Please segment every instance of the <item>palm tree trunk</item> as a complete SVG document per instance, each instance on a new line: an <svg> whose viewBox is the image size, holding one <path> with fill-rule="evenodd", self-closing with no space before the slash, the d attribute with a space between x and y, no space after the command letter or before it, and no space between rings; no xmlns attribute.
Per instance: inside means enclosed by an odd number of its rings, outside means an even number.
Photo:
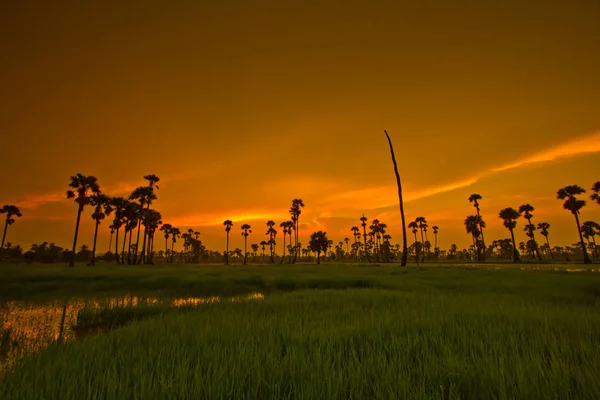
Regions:
<svg viewBox="0 0 600 400"><path fill-rule="evenodd" d="M174 245L175 241L172 241L171 254L170 263L173 263L174 253Z"/></svg>
<svg viewBox="0 0 600 400"><path fill-rule="evenodd" d="M554 258L551 247L550 246L548 237L547 235L545 236L548 248L551 258L551 259L555 259Z"/></svg>
<svg viewBox="0 0 600 400"><path fill-rule="evenodd" d="M514 233L513 229L510 229L511 236L513 247L513 263L516 263L520 261L520 260L515 240Z"/></svg>
<svg viewBox="0 0 600 400"><path fill-rule="evenodd" d="M481 261L485 263L486 259L486 255L485 252L486 248L485 243L483 230L481 222L480 217L479 207L476 207L478 219L480 221L479 224L479 228L482 239L483 252L482 256L480 260Z"/></svg>
<svg viewBox="0 0 600 400"><path fill-rule="evenodd" d="M110 235L110 237L108 249L109 253L111 250L112 245L112 241L114 234L114 233L113 231Z"/></svg>
<svg viewBox="0 0 600 400"><path fill-rule="evenodd" d="M226 234L226 244L225 261L225 265L228 265L229 263L229 254L228 250L229 240L229 231L227 231Z"/></svg>
<svg viewBox="0 0 600 400"><path fill-rule="evenodd" d="M246 265L247 261L247 236L244 236L244 242L245 240L244 247L244 259L243 264Z"/></svg>
<svg viewBox="0 0 600 400"><path fill-rule="evenodd" d="M406 266L407 260L407 243L406 224L403 204L402 189L400 177L397 166L392 143L387 131L384 130L389 143L392 160L396 177L397 184L398 190L399 204L402 224L403 240L403 253L402 257L401 266Z"/></svg>
<svg viewBox="0 0 600 400"><path fill-rule="evenodd" d="M142 250L140 256L140 260L139 258L138 264L145 263L147 262L146 251L146 244L148 233L148 221L150 202L148 202L146 210L144 229L144 233Z"/></svg>
<svg viewBox="0 0 600 400"><path fill-rule="evenodd" d="M584 263L586 264L590 264L591 262L588 255L581 231L580 224L578 216L578 212L574 212L575 216L579 235L583 253L584 257Z"/></svg>
<svg viewBox="0 0 600 400"><path fill-rule="evenodd" d="M69 265L69 267L74 267L75 265L75 255L79 226L81 214L83 210L83 206L80 205L78 208L78 212L76 221L76 225L73 244Z"/></svg>
<svg viewBox="0 0 600 400"><path fill-rule="evenodd" d="M166 236L165 239L165 256L167 255L168 251L168 236Z"/></svg>
<svg viewBox="0 0 600 400"><path fill-rule="evenodd" d="M132 234L133 228L129 233L128 249L127 254L127 264L130 265L131 265L131 256ZM136 249L137 251L137 247L136 245Z"/></svg>
<svg viewBox="0 0 600 400"><path fill-rule="evenodd" d="M299 214L296 218L295 225L296 223L295 234L295 246L294 257L292 263L293 264L295 264L297 259L297 256L300 250L298 245L299 239Z"/></svg>
<svg viewBox="0 0 600 400"><path fill-rule="evenodd" d="M421 262L424 262L425 258L425 243L424 239L423 232L422 228L419 228L420 230L422 241L421 240L422 244L422 253L421 251L422 255Z"/></svg>
<svg viewBox="0 0 600 400"><path fill-rule="evenodd" d="M5 224L2 240L2 242L0 248L0 252L2 252L4 248L5 240L7 232L8 223L8 219L7 217Z"/></svg>
<svg viewBox="0 0 600 400"><path fill-rule="evenodd" d="M285 243L286 245L286 235L284 231L283 238L284 242L283 243L283 253L282 257L280 261L280 264L282 264L285 258L285 254L286 248ZM291 238L290 236L290 240L291 242Z"/></svg>
<svg viewBox="0 0 600 400"><path fill-rule="evenodd" d="M141 214L138 223L137 232L136 247L133 256L132 264L134 264L135 265L137 261L137 256L139 248L139 243L141 228L141 222L142 218Z"/></svg>
<svg viewBox="0 0 600 400"><path fill-rule="evenodd" d="M592 240L594 245L594 256L597 260L598 258L598 250L595 240L595 236L592 236Z"/></svg>
<svg viewBox="0 0 600 400"><path fill-rule="evenodd" d="M97 236L99 224L100 223L99 220L96 220L94 237L93 244L92 253L90 263L91 266L95 266L95 256L97 240Z"/></svg>
<svg viewBox="0 0 600 400"><path fill-rule="evenodd" d="M116 263L119 264L119 257L118 246L119 228L117 228L115 234L116 234L115 239L115 247Z"/></svg>
<svg viewBox="0 0 600 400"><path fill-rule="evenodd" d="M128 233L127 229L124 229L124 235L122 247L121 256L121 264L125 264L125 249L127 242Z"/></svg>

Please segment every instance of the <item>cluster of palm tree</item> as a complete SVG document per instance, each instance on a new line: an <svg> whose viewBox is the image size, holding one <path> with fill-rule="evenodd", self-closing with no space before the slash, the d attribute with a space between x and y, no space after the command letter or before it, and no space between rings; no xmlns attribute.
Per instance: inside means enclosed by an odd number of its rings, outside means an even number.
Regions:
<svg viewBox="0 0 600 400"><path fill-rule="evenodd" d="M503 221L503 225L510 231L510 251L513 262L516 263L520 261L520 250L538 258L542 260L540 249L548 253L553 260L554 255L548 239L550 224L546 222L541 222L536 225L532 222L534 207L530 204L523 204L516 209L511 207L501 209L498 215ZM584 263L591 263L586 247L592 249L597 259L598 255L595 240L595 235L600 230L600 226L592 221L587 221L581 224L579 220L580 210L586 205L585 201L575 197L586 192L583 188L577 185L569 185L557 190L557 199L564 200L563 207L574 215L580 240L579 247L582 251ZM480 213L479 202L483 197L478 194L472 194L469 198L476 208L476 215L467 216L464 222L468 234L472 234L473 242L473 250L479 262L485 262L486 252L483 231L486 225ZM525 242L521 242L517 247L514 231L517 225L517 221L521 216L527 221L524 227L525 234L529 239ZM600 205L600 181L593 184L591 199ZM536 229L546 240L544 247L539 246L535 236ZM495 241L491 248L492 252L502 243L508 244L504 241ZM588 242L587 247L584 241L584 236ZM556 248L560 252L564 251L560 248ZM504 253L501 246L500 254Z"/></svg>
<svg viewBox="0 0 600 400"><path fill-rule="evenodd" d="M588 251L598 258L595 235L600 232L600 225L592 221L580 222L580 211L587 203L577 197L586 192L582 187L573 184L557 190L557 199L564 200L563 207L572 213L575 218L580 241L572 246L550 246L549 235L550 224L546 222L533 223L535 208L530 204L523 204L516 208L508 207L500 210L498 216L510 233L510 239L494 240L487 248L483 234L486 226L480 210L481 194L474 193L467 198L473 205L476 212L466 217L464 224L473 241L470 252L465 249L461 252L454 244L448 251L439 249L437 240L438 226L431 226L434 236L433 253L427 236L429 226L425 217L420 216L406 225L414 234L414 243L404 251L398 245L391 245L386 223L374 218L369 225L364 213L360 219L360 226L352 226L350 230L354 239L353 244L347 236L335 246L324 231L313 232L306 248L299 241L299 220L305 205L301 199L293 199L289 212L291 218L278 224L283 235L282 256L277 255L277 231L275 220L266 221L266 240L250 244L251 252L248 252L248 237L253 232L249 224L241 224L241 234L244 239L244 249L229 250L231 228L235 225L232 220L225 220L226 245L223 254L206 249L200 238L200 232L190 229L185 232L167 223L163 224L161 213L151 208L157 196L159 178L155 175L144 175L147 184L137 188L127 197L111 197L103 193L96 177L77 174L72 176L66 196L77 204L77 215L72 250L61 250L62 258L69 257L69 266L73 267L76 259L89 255L89 265L96 265L98 231L102 221L111 216L109 251L114 247L114 260L120 264L153 264L155 255L159 255L162 261L173 263L177 254L179 262L190 263L220 260L229 265L231 256L246 264L249 256L254 261L259 259L259 250L263 249L261 261L271 263L295 263L300 256L305 260L314 255L318 262L331 259L360 262L388 262L412 254L417 263L443 256L449 259L468 254L474 261L485 262L487 257L509 257L514 262L520 262L520 255L526 253L542 261L542 253L553 259L558 252L568 258L575 250L581 251L585 263L591 262ZM93 207L91 217L94 222L93 244L91 250L87 248L76 252L79 229L82 214L86 206ZM0 210L0 214L6 214L0 253L8 247L13 251L21 251L21 247L4 246L8 229L22 213L16 205L4 205ZM28 253L44 259L55 258L57 246L49 246L35 244ZM523 229L528 240L516 244L515 231L520 216L527 222ZM154 241L156 230L161 230L165 239L165 250L155 250ZM600 205L600 180L592 185L590 199ZM179 238L183 240L183 250L177 253L173 247ZM536 231L545 238L545 244L539 245L536 238ZM51 255L42 257L43 250L52 247Z"/></svg>

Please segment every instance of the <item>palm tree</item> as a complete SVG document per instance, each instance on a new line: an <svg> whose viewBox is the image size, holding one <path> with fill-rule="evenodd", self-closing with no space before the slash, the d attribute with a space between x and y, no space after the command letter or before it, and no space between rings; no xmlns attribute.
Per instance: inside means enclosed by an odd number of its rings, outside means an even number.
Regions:
<svg viewBox="0 0 600 400"><path fill-rule="evenodd" d="M112 224L108 227L110 231L110 237L109 241L108 252L112 251L111 250L113 237L115 233L115 226L116 225Z"/></svg>
<svg viewBox="0 0 600 400"><path fill-rule="evenodd" d="M17 206L13 205L4 205L0 210L0 214L6 214L4 231L2 239L2 242L0 246L0 253L3 251L6 237L7 231L8 226L13 224L15 221L15 217L21 217L22 214Z"/></svg>
<svg viewBox="0 0 600 400"><path fill-rule="evenodd" d="M367 259L368 262L371 262L367 244L367 240L366 225L367 218L363 214L361 218L360 219L362 228L363 228L364 249L365 255Z"/></svg>
<svg viewBox="0 0 600 400"><path fill-rule="evenodd" d="M248 224L243 224L241 227L242 231L242 235L244 238L244 258L243 263L245 266L247 259L247 239L248 235L253 231L250 230L251 226Z"/></svg>
<svg viewBox="0 0 600 400"><path fill-rule="evenodd" d="M260 242L260 245L262 249L262 261L264 264L265 253L265 249L268 244L267 242L263 240L263 241Z"/></svg>
<svg viewBox="0 0 600 400"><path fill-rule="evenodd" d="M268 228L267 232L266 230L266 235L268 235L269 239L267 243L270 247L270 256L269 263L274 263L274 254L275 236L277 232L274 228L275 222L271 220L268 220L266 224Z"/></svg>
<svg viewBox="0 0 600 400"><path fill-rule="evenodd" d="M151 201L148 201L146 205L146 214L144 224L144 234L142 250L140 255L140 259L138 262L138 264L146 261L146 243L148 232L147 232L149 224L147 220ZM160 189L156 184L160 181L159 177L153 174L144 176L144 179L148 180L148 187L153 188ZM153 198L156 199L156 196Z"/></svg>
<svg viewBox="0 0 600 400"><path fill-rule="evenodd" d="M147 225L146 228L148 232L148 247L147 256L145 262L148 264L154 264L153 260L154 240L154 235L160 224L162 224L162 218L161 213L153 209L147 209L147 216L146 221Z"/></svg>
<svg viewBox="0 0 600 400"><path fill-rule="evenodd" d="M113 209L111 205L111 199L107 196L103 194L92 194L90 197L90 205L95 206L94 211L92 215L92 219L95 220L95 228L94 235L92 252L90 261L88 265L95 266L95 258L96 248L98 229L101 220L112 213Z"/></svg>
<svg viewBox="0 0 600 400"><path fill-rule="evenodd" d="M480 213L479 202L478 201L482 199L482 196L476 193L472 194L471 194L468 200L474 203L474 207L476 208L476 214L479 218ZM485 249L486 249L483 230L484 226L479 226L479 229L481 237L482 246L484 250L483 253L483 260L481 261L485 262ZM481 221L483 221L482 218Z"/></svg>
<svg viewBox="0 0 600 400"><path fill-rule="evenodd" d="M584 234L592 240L593 244L594 256L597 260L598 256L598 251L597 246L595 240L595 235L600 232L600 226L598 223L591 221L586 221L582 223L581 229Z"/></svg>
<svg viewBox="0 0 600 400"><path fill-rule="evenodd" d="M75 190L68 190L65 196L69 199L73 199L78 205L78 210L73 245L72 251L70 255L69 267L75 267L75 261L76 247L81 213L83 212L84 206L89 204L91 199L90 194L100 194L101 192L97 182L97 178L93 176L85 176L80 173L70 177L71 181L68 186Z"/></svg>
<svg viewBox="0 0 600 400"><path fill-rule="evenodd" d="M401 217L403 237L403 248L401 266L406 266L407 260L407 243L406 224L404 211L402 191L401 181L397 166L392 143L387 131L383 130L386 136L389 144L392 161L394 166L394 170L396 177L398 192L399 201L399 205Z"/></svg>
<svg viewBox="0 0 600 400"><path fill-rule="evenodd" d="M428 226L425 217L420 216L415 219L415 221L418 225L419 231L420 229L421 239L421 243L425 243L423 230L427 228ZM425 256L425 252L423 252L421 262L424 262Z"/></svg>
<svg viewBox="0 0 600 400"><path fill-rule="evenodd" d="M121 197L114 197L110 199L110 204L113 209L114 213L113 225L115 230L115 248L116 264L120 263L118 242L120 229L123 225L125 220L125 212L128 206L128 202L125 198Z"/></svg>
<svg viewBox="0 0 600 400"><path fill-rule="evenodd" d="M309 242L309 249L317 253L317 264L320 264L320 258L321 252L327 252L329 245L329 241L325 233L327 232L319 231L311 234Z"/></svg>
<svg viewBox="0 0 600 400"><path fill-rule="evenodd" d="M434 237L434 252L437 252L438 247L437 244L437 236L439 229L439 227L437 226L433 226L432 229L433 229Z"/></svg>
<svg viewBox="0 0 600 400"><path fill-rule="evenodd" d="M600 204L600 181L598 181L594 183L591 189L591 190L593 193L590 197L592 201L596 201L597 204Z"/></svg>
<svg viewBox="0 0 600 400"><path fill-rule="evenodd" d="M160 229L164 234L165 242L165 255L168 251L168 240L170 235L173 228L173 226L172 225L167 223L168 224L163 224Z"/></svg>
<svg viewBox="0 0 600 400"><path fill-rule="evenodd" d="M578 200L575 196L586 192L584 191L586 190L576 185L570 185L557 190L557 199L564 200L563 208L570 211L575 217L584 259L584 263L587 264L591 263L585 247L579 220L579 210L585 206L586 202L582 200Z"/></svg>
<svg viewBox="0 0 600 400"><path fill-rule="evenodd" d="M299 244L299 218L302 212L302 208L305 206L302 199L292 199L292 205L289 211L291 215L291 219L293 223L293 227L295 234L294 257L292 263L296 263L297 256L300 249Z"/></svg>
<svg viewBox="0 0 600 400"><path fill-rule="evenodd" d="M292 233L293 221L285 221L280 223L280 227L283 228L283 253L281 261L280 259L280 264L284 262L285 257L286 245L286 234L290 234L290 246L293 238L291 237Z"/></svg>
<svg viewBox="0 0 600 400"><path fill-rule="evenodd" d="M174 244L176 243L176 239L181 236L181 232L179 228L173 227L170 231L172 239L171 254L171 259L170 263L173 263L174 251Z"/></svg>
<svg viewBox="0 0 600 400"><path fill-rule="evenodd" d="M486 227L485 223L480 216L476 215L471 215L466 218L464 222L466 229L467 233L472 235L473 241L473 246L477 253L477 258L479 262L482 262L481 249L479 237L481 234L480 227Z"/></svg>
<svg viewBox="0 0 600 400"><path fill-rule="evenodd" d="M230 220L226 220L222 223L225 227L226 235L226 245L225 260L225 264L228 265L229 263L229 249L228 251L229 243L229 233L234 223Z"/></svg>
<svg viewBox="0 0 600 400"><path fill-rule="evenodd" d="M125 223L125 238L126 240L129 233L127 242L124 239L123 246L123 258L124 256L124 251L126 243L127 245L127 264L131 264L132 234L134 229L138 226L138 222L140 214L140 206L136 203L126 201L126 208L123 214L124 219ZM124 261L122 258L122 264Z"/></svg>
<svg viewBox="0 0 600 400"><path fill-rule="evenodd" d="M519 254L516 246L514 234L514 229L516 226L516 220L520 217L520 213L513 208L509 207L501 210L499 214L499 218L503 219L504 226L510 231L511 235L513 250L513 263L516 263L520 261Z"/></svg>
<svg viewBox="0 0 600 400"><path fill-rule="evenodd" d="M349 243L350 239L347 237L345 237L344 240L343 240L346 245L346 251L349 256L350 253L349 247Z"/></svg>
<svg viewBox="0 0 600 400"><path fill-rule="evenodd" d="M418 223L415 221L413 221L408 224L408 228L412 229L412 232L414 236L414 242L413 246L415 250L415 262L417 262L418 264L419 258L419 246L417 245L418 241L417 237L418 227Z"/></svg>
<svg viewBox="0 0 600 400"><path fill-rule="evenodd" d="M537 229L540 230L540 234L544 236L546 239L548 250L552 259L554 259L553 253L549 243L548 235L549 235L548 229L550 228L550 224L545 222L541 222L537 224Z"/></svg>
<svg viewBox="0 0 600 400"><path fill-rule="evenodd" d="M257 253L259 249L259 245L257 244L251 244L251 248L253 252L253 257L255 258L257 255Z"/></svg>
<svg viewBox="0 0 600 400"><path fill-rule="evenodd" d="M154 192L154 188L149 186L143 186L135 189L129 197L129 200L136 200L139 202L138 217L137 234L136 245L133 257L133 264L141 263L141 257L138 262L137 257L139 246L139 242L142 222L145 218L144 214L146 214L145 209L144 211L145 206L149 206L152 201L158 199Z"/></svg>
<svg viewBox="0 0 600 400"><path fill-rule="evenodd" d="M523 217L528 220L528 224L525 228L527 235L533 242L532 242L534 250L540 262L542 259L540 255L538 245L535 239L534 235L535 225L531 224L531 219L533 216L532 211L534 211L534 207L529 204L524 204L519 207L518 212L523 214Z"/></svg>

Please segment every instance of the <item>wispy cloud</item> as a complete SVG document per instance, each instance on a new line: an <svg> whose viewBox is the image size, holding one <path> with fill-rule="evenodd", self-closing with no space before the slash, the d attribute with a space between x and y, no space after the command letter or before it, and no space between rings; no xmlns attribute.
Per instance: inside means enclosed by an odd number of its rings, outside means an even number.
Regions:
<svg viewBox="0 0 600 400"><path fill-rule="evenodd" d="M585 136L551 148L516 161L491 169L491 172L499 172L520 167L531 164L553 161L563 158L571 157L584 154L600 152L600 132L596 132L595 134Z"/></svg>

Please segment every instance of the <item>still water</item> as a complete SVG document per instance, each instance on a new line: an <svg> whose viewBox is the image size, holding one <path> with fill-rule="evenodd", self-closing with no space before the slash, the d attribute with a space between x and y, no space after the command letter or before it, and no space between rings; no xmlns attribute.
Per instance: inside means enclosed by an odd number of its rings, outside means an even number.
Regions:
<svg viewBox="0 0 600 400"><path fill-rule="evenodd" d="M215 297L198 298L194 297L184 298L164 298L129 296L115 297L104 299L70 299L66 301L57 301L40 304L14 301L0 304L0 373L8 368L25 355L45 349L50 343L72 340L79 336L77 328L80 313L120 308L157 305L174 307L195 306L217 302L226 301L263 300L265 295L259 293L253 293L249 295L230 298Z"/></svg>

